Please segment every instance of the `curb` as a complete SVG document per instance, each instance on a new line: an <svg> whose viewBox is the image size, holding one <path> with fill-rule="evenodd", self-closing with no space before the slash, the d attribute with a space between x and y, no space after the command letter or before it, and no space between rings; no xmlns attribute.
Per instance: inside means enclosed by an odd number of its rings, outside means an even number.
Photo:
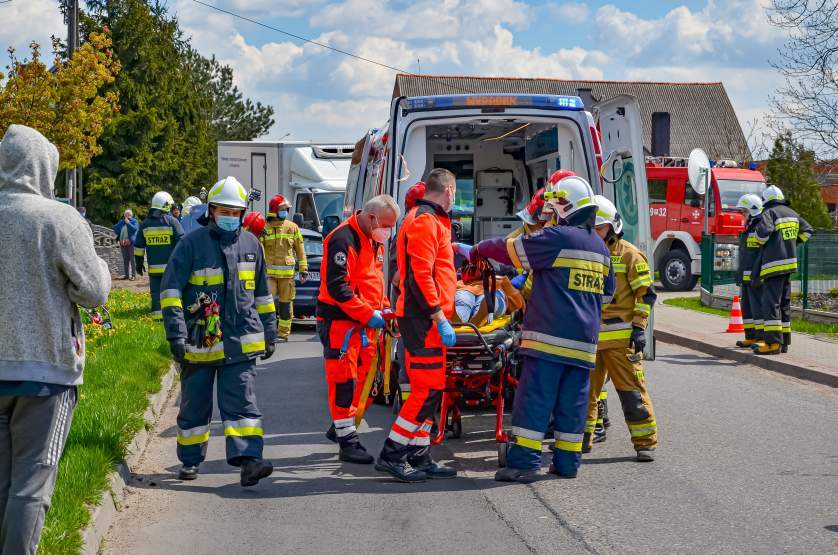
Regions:
<svg viewBox="0 0 838 555"><path fill-rule="evenodd" d="M96 555L102 546L102 541L108 532L124 502L124 491L131 474L130 469L139 462L151 437L150 430L170 401L172 392L175 388L177 382L175 365L173 364L161 380L161 387L159 391L149 396L149 403L144 415L145 426L137 432L127 449L126 457L109 476L109 484L108 488L99 504L91 509L91 521L82 533L84 545L82 551L84 555Z"/></svg>
<svg viewBox="0 0 838 555"><path fill-rule="evenodd" d="M838 388L838 376L817 370L794 364L789 363L772 356L761 356L750 353L744 350L734 350L726 347L722 347L655 328L654 333L656 340L677 345L718 357L760 367L767 370L832 387Z"/></svg>

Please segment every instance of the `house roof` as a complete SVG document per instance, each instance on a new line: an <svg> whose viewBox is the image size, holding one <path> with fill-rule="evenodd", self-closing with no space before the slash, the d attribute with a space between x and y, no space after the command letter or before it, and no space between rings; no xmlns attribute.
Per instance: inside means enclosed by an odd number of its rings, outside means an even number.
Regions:
<svg viewBox="0 0 838 555"><path fill-rule="evenodd" d="M565 80L546 78L521 78L419 75L399 74L396 79L392 97L479 93L547 94L579 95L589 109L594 103L624 94L637 97L643 121L644 146L651 153L651 135L652 113L667 111L670 115L670 156L686 158L694 147L703 148L711 159L732 159L741 162L751 159L751 153L736 114L722 83L686 83L631 81L599 81Z"/></svg>

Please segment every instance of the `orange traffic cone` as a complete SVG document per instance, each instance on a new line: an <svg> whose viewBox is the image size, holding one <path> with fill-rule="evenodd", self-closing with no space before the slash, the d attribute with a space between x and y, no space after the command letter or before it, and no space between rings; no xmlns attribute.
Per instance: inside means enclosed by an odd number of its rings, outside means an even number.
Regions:
<svg viewBox="0 0 838 555"><path fill-rule="evenodd" d="M743 317L739 297L738 295L734 297L731 310L729 325L726 331L728 333L744 333Z"/></svg>

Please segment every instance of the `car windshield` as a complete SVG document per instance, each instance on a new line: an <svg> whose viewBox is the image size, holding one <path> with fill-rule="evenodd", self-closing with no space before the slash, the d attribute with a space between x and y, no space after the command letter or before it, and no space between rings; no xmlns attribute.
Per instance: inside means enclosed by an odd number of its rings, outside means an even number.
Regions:
<svg viewBox="0 0 838 555"><path fill-rule="evenodd" d="M312 237L304 236L304 250L307 256L322 256L323 252L323 247L322 240L318 237Z"/></svg>
<svg viewBox="0 0 838 555"><path fill-rule="evenodd" d="M723 211L737 211L736 205L743 194L753 193L760 195L765 187L765 183L760 181L726 180L717 180L718 184L722 208Z"/></svg>
<svg viewBox="0 0 838 555"><path fill-rule="evenodd" d="M321 223L324 218L331 215L342 219L344 204L344 192L330 192L326 193L314 193L314 200Z"/></svg>

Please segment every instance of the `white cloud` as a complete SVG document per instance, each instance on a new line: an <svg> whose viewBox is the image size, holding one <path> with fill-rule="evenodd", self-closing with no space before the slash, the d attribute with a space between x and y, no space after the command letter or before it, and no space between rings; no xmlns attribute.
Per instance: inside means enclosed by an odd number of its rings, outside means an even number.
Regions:
<svg viewBox="0 0 838 555"><path fill-rule="evenodd" d="M290 131L290 139L307 140L336 141L350 143L356 142L368 128L382 125L388 119L389 93L379 97L365 97L349 100L313 100L293 95L280 95L273 103L277 111L276 117L277 123L270 137L279 137Z"/></svg>
<svg viewBox="0 0 838 555"><path fill-rule="evenodd" d="M589 9L587 5L583 3L568 2L559 4L554 2L550 2L546 5L548 10L558 18L562 24L581 24L587 22L589 15Z"/></svg>
<svg viewBox="0 0 838 555"><path fill-rule="evenodd" d="M241 13L246 12L275 17L295 17L304 15L307 11L314 7L324 4L327 0L229 0L228 4L219 6L230 11Z"/></svg>
<svg viewBox="0 0 838 555"><path fill-rule="evenodd" d="M52 45L51 34L66 40L67 30L57 4L54 0L16 0L9 3L0 4L0 35L0 49L5 55L5 49L10 46L16 49L18 58L28 58L30 53L29 44L34 41L40 45L42 53L46 59L47 64L51 58ZM3 62L0 66L7 65Z"/></svg>

